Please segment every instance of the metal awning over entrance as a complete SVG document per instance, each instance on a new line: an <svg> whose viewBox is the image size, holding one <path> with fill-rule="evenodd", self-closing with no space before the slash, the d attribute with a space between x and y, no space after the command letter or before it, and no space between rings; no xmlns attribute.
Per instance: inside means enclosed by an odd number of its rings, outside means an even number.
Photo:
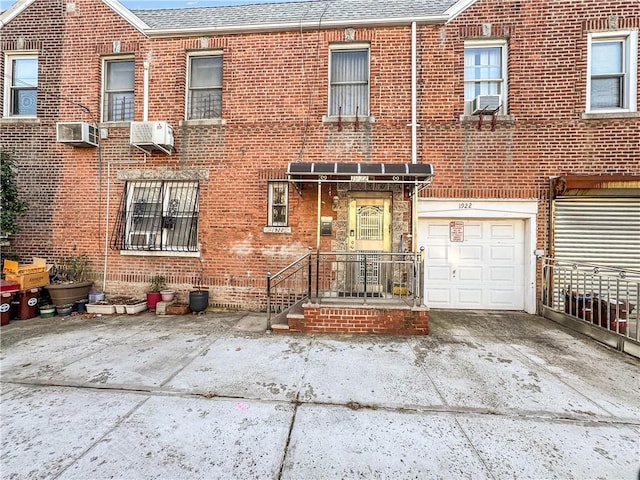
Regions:
<svg viewBox="0 0 640 480"><path fill-rule="evenodd" d="M343 163L339 162L327 163L311 163L293 162L288 164L287 175L288 180L295 183L302 182L341 182L364 183L406 184L416 186L420 189L426 187L431 181L434 174L432 165L428 164L396 163Z"/></svg>

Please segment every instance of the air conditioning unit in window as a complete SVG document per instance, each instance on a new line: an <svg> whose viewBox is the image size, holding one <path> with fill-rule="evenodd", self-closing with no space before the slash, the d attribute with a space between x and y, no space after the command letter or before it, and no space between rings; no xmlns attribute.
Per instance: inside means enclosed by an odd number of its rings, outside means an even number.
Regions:
<svg viewBox="0 0 640 480"><path fill-rule="evenodd" d="M475 115L479 114L482 112L489 114L491 114L501 106L501 95L479 95L473 99L471 107L472 107L472 114Z"/></svg>
<svg viewBox="0 0 640 480"><path fill-rule="evenodd" d="M161 151L170 155L174 146L173 128L165 121L150 121L146 122L131 122L130 131L130 144L146 153L150 153L153 151Z"/></svg>
<svg viewBox="0 0 640 480"><path fill-rule="evenodd" d="M98 146L99 136L99 131L97 127L86 122L58 122L56 125L57 142L65 143L75 147L94 147Z"/></svg>
<svg viewBox="0 0 640 480"><path fill-rule="evenodd" d="M129 244L131 248L138 249L154 249L158 246L157 243L157 234L148 232L139 232L133 233L133 232L129 234Z"/></svg>

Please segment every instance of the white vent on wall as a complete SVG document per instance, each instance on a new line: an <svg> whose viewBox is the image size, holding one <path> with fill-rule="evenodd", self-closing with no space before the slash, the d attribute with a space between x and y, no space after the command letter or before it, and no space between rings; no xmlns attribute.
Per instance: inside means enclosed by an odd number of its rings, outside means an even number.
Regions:
<svg viewBox="0 0 640 480"><path fill-rule="evenodd" d="M495 111L501 106L501 99L500 95L479 95L473 99L471 107L472 107L472 114L475 115L482 113L492 114Z"/></svg>
<svg viewBox="0 0 640 480"><path fill-rule="evenodd" d="M98 146L99 136L99 132L97 127L86 122L59 122L56 124L57 140L58 142L65 143L77 147L94 147Z"/></svg>
<svg viewBox="0 0 640 480"><path fill-rule="evenodd" d="M146 153L150 153L153 151L161 151L170 155L174 146L173 128L165 121L151 121L147 122L131 122L130 133L130 144Z"/></svg>

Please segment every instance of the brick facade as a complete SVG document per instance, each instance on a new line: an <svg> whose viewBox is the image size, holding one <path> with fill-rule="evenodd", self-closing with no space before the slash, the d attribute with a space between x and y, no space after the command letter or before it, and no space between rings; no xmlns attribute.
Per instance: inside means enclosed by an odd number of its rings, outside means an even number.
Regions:
<svg viewBox="0 0 640 480"><path fill-rule="evenodd" d="M276 271L316 244L318 186L310 183L289 191L289 233L266 233L267 179L284 178L288 162L411 162L410 25L364 28L354 24L354 41L370 43L370 109L374 122L336 124L322 120L327 114L329 45L345 41L345 29L189 36L147 37L100 0L76 0L71 11L64 0L37 0L2 28L2 51L37 50L39 58L38 121L0 120L0 145L14 154L21 165L19 184L31 208L9 250L26 260L35 255L52 260L76 251L89 253L94 280L100 285L105 271L107 293L144 292L151 276L161 272L183 297L193 284L209 285L212 305L262 309L267 271ZM640 28L640 4L635 0L603 2L596 0L576 2L479 0L448 24L418 24L418 162L432 164L437 174L431 186L423 191L420 199L538 199L538 248L547 248L548 177L563 174L639 174L640 117L632 114L613 118L584 116L586 83L586 35L593 31ZM127 173L136 170L174 171L205 170L208 178L201 181L198 238L200 257L125 255L108 248ZM149 120L166 120L174 127L176 150L170 157L160 152L147 156L129 146L129 123L100 124L106 135L98 148L72 148L54 141L56 121L100 121L102 61L115 55L131 55L135 60L135 121L143 118L143 63L150 63ZM493 131L488 123L479 131L477 117L463 117L463 41L486 37L508 40L509 115L499 118ZM211 50L223 52L223 122L185 122L186 61L189 52ZM335 218L334 235L321 238L320 249L331 250L344 244L346 212L332 210L332 198L337 195L345 206L345 187L324 184L321 193L321 214ZM396 214L393 249L411 232L411 201L404 189L391 186Z"/></svg>

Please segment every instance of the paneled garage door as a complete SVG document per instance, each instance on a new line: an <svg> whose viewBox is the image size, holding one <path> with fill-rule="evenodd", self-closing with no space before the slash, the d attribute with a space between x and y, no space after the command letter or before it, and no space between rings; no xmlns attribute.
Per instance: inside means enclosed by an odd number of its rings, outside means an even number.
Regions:
<svg viewBox="0 0 640 480"><path fill-rule="evenodd" d="M425 305L434 308L471 309L524 310L524 248L525 221L516 219L446 219L421 219L419 226L420 243L425 245Z"/></svg>

